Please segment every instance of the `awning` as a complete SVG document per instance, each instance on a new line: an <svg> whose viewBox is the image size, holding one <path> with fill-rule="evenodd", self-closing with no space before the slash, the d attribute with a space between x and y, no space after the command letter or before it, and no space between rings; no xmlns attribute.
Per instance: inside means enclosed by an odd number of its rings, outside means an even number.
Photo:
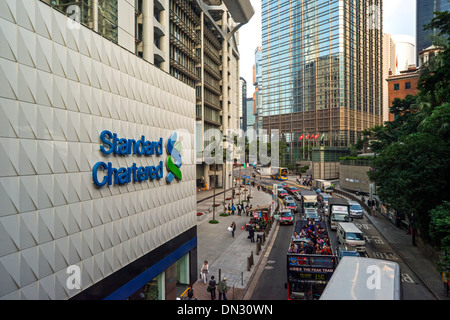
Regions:
<svg viewBox="0 0 450 320"><path fill-rule="evenodd" d="M271 210L271 204L267 204L267 205L258 206L253 208L247 211L252 212L269 211Z"/></svg>

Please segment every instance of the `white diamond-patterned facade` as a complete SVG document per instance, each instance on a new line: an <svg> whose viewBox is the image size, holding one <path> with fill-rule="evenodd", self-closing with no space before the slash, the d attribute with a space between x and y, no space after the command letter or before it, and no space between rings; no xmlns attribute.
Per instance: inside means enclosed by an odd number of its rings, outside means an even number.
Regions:
<svg viewBox="0 0 450 320"><path fill-rule="evenodd" d="M100 151L100 134L104 129L117 133L121 138L138 139L143 135L155 141L162 137L165 143L173 131L182 129L191 134L193 147L195 131L195 90L128 51L83 26L79 29L67 28L67 17L40 1L18 0L1 0L0 8L0 299L67 299L80 292L67 289L67 267L74 264L81 268L81 291L87 288L196 225L196 206L194 148L183 147L183 179L169 184L164 179L96 188L92 180L93 166L99 161L111 162L114 167L153 166L163 160L165 166L167 158L166 151L161 157L115 156L105 157Z"/></svg>

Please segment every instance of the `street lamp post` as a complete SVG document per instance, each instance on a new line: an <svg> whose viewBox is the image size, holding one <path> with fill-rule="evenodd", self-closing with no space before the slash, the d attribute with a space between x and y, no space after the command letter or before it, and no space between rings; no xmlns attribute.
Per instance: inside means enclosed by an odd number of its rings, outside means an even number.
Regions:
<svg viewBox="0 0 450 320"><path fill-rule="evenodd" d="M215 197L216 191L215 193L217 181L216 177L216 173L217 165L215 161L214 163L214 181L213 198L213 220L215 220Z"/></svg>

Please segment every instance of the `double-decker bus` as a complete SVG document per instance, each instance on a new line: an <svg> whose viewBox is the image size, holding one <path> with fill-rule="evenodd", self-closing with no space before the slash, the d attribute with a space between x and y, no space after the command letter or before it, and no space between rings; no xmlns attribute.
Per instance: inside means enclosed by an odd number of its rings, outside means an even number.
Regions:
<svg viewBox="0 0 450 320"><path fill-rule="evenodd" d="M288 178L288 170L287 168L279 167L272 167L271 170L271 178L277 180L287 180Z"/></svg>

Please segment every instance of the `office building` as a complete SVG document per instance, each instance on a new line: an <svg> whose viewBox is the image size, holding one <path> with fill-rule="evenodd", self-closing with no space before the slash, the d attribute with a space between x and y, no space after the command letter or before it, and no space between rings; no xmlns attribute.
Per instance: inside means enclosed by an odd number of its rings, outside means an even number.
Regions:
<svg viewBox="0 0 450 320"><path fill-rule="evenodd" d="M247 129L246 126L246 119L247 111L246 107L247 91L247 84L246 80L242 77L240 77L240 93L241 97L239 105L240 125L240 129L242 129L245 133Z"/></svg>
<svg viewBox="0 0 450 320"><path fill-rule="evenodd" d="M281 163L294 165L307 157L306 147L346 148L360 140L362 130L373 127L382 123L382 50L383 44L382 21L382 1L337 1L296 1L262 0L262 86L263 98L262 105L263 129L271 130L278 129L288 148L284 159L280 159ZM337 161L341 153L337 152L325 156L324 161Z"/></svg>
<svg viewBox="0 0 450 320"><path fill-rule="evenodd" d="M394 75L398 74L397 67L396 45L391 34L384 34L383 37L383 81L382 79L383 85L383 122L389 121L389 107L390 109L389 100L389 96L388 83L386 79L388 78L390 74Z"/></svg>
<svg viewBox="0 0 450 320"><path fill-rule="evenodd" d="M413 64L406 70L402 71L397 74L390 74L386 80L388 84L389 106L391 107L393 102L396 98L400 99L404 99L408 95L414 96L419 92L417 87L419 78L419 69ZM389 112L388 117L388 121L395 121L395 115Z"/></svg>
<svg viewBox="0 0 450 320"><path fill-rule="evenodd" d="M434 12L450 11L450 2L447 0L416 0L416 56L417 62L419 58L419 52L426 49L432 45L432 36L436 34L438 30L424 30L423 26L430 23L434 16ZM419 61L415 64L419 66Z"/></svg>
<svg viewBox="0 0 450 320"><path fill-rule="evenodd" d="M231 13L225 13L223 4L212 7L201 1L143 1L115 0L109 1L18 0L1 2L0 48L0 146L1 150L0 197L2 206L0 217L0 299L175 299L186 286L197 279L196 184L197 177L195 141L198 104L202 106L202 123L212 122L205 111L206 97L219 97L216 108L222 110L221 97L224 102L227 122L216 116L218 125L232 126L237 102L238 53L234 51L235 37L214 37L203 27L219 20L219 34L231 26ZM228 76L214 78L212 47L225 47L224 52L215 56L221 72ZM236 15L241 22L247 16L238 11Z"/></svg>
<svg viewBox="0 0 450 320"><path fill-rule="evenodd" d="M255 64L253 68L253 80L254 90L253 99L254 105L253 110L255 117L255 130L257 135L259 135L259 129L262 129L262 89L261 91L262 75L261 61L262 55L262 48L260 45L255 51Z"/></svg>

